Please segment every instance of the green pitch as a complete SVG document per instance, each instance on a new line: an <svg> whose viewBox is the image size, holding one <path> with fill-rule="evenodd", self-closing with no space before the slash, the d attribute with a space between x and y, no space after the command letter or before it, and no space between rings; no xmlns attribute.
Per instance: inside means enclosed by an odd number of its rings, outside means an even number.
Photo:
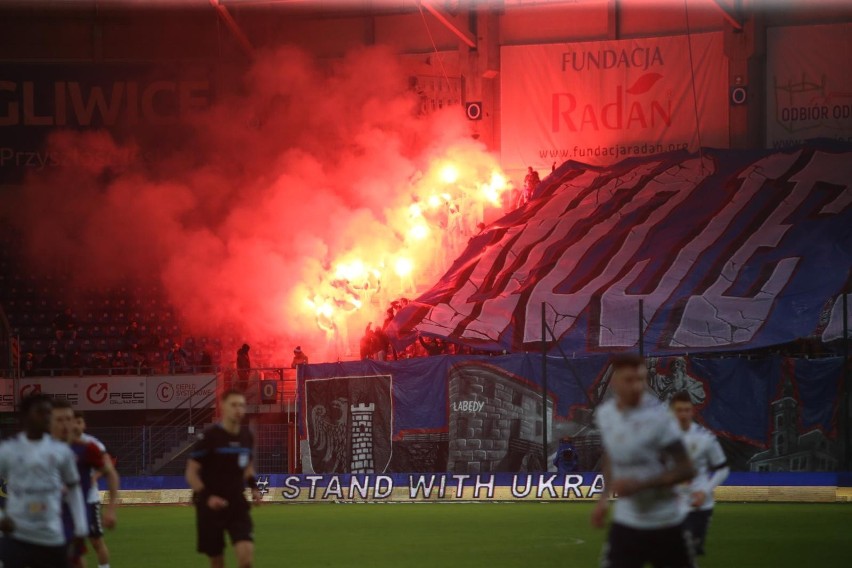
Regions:
<svg viewBox="0 0 852 568"><path fill-rule="evenodd" d="M480 504L367 504L351 505L315 504L269 505L254 509L257 551L256 568L363 567L367 568L462 567L596 567L604 532L592 529L588 523L590 503L484 503ZM700 562L701 568L805 568L850 566L848 542L852 531L852 505L719 504L711 527L707 558ZM106 535L113 557L111 565L117 568L182 567L207 567L206 559L194 553L194 513L191 507L123 507L119 513L119 529ZM236 565L229 548L226 566ZM98 565L90 555L88 566Z"/></svg>

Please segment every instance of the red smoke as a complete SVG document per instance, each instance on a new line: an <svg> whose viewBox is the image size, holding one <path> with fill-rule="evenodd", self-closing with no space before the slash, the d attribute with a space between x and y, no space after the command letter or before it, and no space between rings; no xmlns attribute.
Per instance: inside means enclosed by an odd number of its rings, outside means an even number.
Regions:
<svg viewBox="0 0 852 568"><path fill-rule="evenodd" d="M428 285L464 243L457 237L454 251L442 253L448 203L464 204L467 212L499 199L504 187L496 162L470 135L459 109L423 117L416 116L418 100L408 87L408 77L390 51L378 48L355 51L324 69L299 50L287 48L260 56L234 93L219 93L213 107L188 118L182 135L156 141L157 152L145 160L128 161L115 158L151 144L151 130L135 132L119 145L107 132L60 132L50 139L51 149L64 154L81 148L104 158L102 163L67 166L31 177L15 206L27 236L27 254L41 269L69 263L76 286L105 286L128 280L161 282L186 328L198 333L238 336L251 343L273 340L283 348L300 343L317 360L336 357L341 351L321 328L330 310L335 324L357 334L368 321L380 322L388 300L412 292L405 278ZM342 278L355 290L355 299L339 285Z"/></svg>

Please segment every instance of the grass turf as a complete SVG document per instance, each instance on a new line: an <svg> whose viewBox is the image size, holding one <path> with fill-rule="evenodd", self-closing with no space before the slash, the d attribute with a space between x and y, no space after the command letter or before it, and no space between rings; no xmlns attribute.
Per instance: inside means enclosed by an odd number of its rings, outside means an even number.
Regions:
<svg viewBox="0 0 852 568"><path fill-rule="evenodd" d="M596 567L598 556L605 533L591 528L588 522L591 503L522 503L440 504L309 504L269 505L254 509L257 568L362 567ZM718 504L710 531L707 557L700 561L701 568L798 567L831 567L850 566L848 545L852 528L852 505L760 504ZM114 568L208 566L205 558L195 553L194 512L190 507L155 506L122 508L119 512L119 529L107 535ZM226 552L226 566L235 566L230 547ZM90 554L88 566L98 566Z"/></svg>

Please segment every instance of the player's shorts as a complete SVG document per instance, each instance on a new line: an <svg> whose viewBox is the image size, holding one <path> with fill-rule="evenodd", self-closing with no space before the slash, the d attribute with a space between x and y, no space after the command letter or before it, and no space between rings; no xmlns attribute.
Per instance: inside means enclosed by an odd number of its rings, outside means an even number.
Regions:
<svg viewBox="0 0 852 568"><path fill-rule="evenodd" d="M57 546L43 546L24 542L7 536L0 539L0 560L4 568L36 567L43 568L65 568L69 567L68 549L65 545Z"/></svg>
<svg viewBox="0 0 852 568"><path fill-rule="evenodd" d="M712 509L708 510L699 510L690 512L685 522L685 527L691 539L692 545L696 555L705 555L705 542L708 529L712 515Z"/></svg>
<svg viewBox="0 0 852 568"><path fill-rule="evenodd" d="M97 502L95 503L87 503L87 517L89 525L89 538L102 538L104 535L104 531L102 519L101 503Z"/></svg>
<svg viewBox="0 0 852 568"><path fill-rule="evenodd" d="M604 546L601 559L601 568L643 568L647 562L655 568L695 568L694 558L688 538L682 525L670 528L641 530L616 523L612 523L608 539Z"/></svg>
<svg viewBox="0 0 852 568"><path fill-rule="evenodd" d="M224 509L216 511L210 509L204 504L196 504L197 532L197 552L212 557L219 556L223 553L225 546L225 533L227 532L230 537L232 544L245 541L253 542L253 524L250 514L250 506L243 498L232 500L230 505Z"/></svg>

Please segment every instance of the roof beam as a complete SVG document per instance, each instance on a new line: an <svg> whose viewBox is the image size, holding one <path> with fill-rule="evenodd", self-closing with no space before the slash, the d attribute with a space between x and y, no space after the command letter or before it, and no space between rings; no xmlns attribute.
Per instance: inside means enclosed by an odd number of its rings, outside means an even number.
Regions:
<svg viewBox="0 0 852 568"><path fill-rule="evenodd" d="M446 13L440 8L432 4L431 0L421 0L420 5L436 18L442 24L461 40L464 43L473 49L477 48L476 38L467 30L457 24L454 20L455 18Z"/></svg>
<svg viewBox="0 0 852 568"><path fill-rule="evenodd" d="M712 0L712 2L721 12L724 19L734 27L738 31L743 31L743 24L730 12L730 8L724 4L723 4L722 0Z"/></svg>
<svg viewBox="0 0 852 568"><path fill-rule="evenodd" d="M217 12L218 16L226 26L237 41L243 51L249 58L253 58L254 54L254 47L239 25L230 13L225 5L219 0L209 0L211 4Z"/></svg>

